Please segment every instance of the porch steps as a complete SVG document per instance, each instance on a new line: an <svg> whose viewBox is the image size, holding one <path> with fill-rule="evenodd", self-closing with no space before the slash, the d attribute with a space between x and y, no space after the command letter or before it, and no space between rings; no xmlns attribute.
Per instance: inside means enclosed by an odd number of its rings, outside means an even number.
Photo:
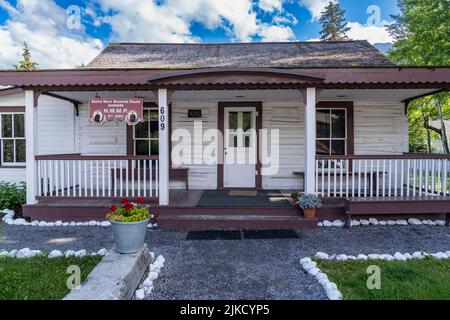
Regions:
<svg viewBox="0 0 450 320"><path fill-rule="evenodd" d="M191 230L208 229L302 229L304 228L311 229L317 226L318 219L306 219L296 210L291 210L288 215L281 212L277 212L278 208L263 208L266 210L259 210L262 208L203 208L197 212L198 208L192 208L191 212L175 213L164 213L157 215L156 220L159 228L168 229L187 229Z"/></svg>

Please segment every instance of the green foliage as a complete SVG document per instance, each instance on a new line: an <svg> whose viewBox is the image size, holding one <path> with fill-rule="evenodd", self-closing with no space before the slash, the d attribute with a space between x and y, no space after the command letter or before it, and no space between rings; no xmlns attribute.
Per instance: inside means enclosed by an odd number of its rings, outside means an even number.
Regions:
<svg viewBox="0 0 450 320"><path fill-rule="evenodd" d="M396 41L388 52L389 57L397 63L403 65L426 66L449 66L450 62L450 0L398 0L398 5L402 14L392 16L394 23L389 26L389 31Z"/></svg>
<svg viewBox="0 0 450 320"><path fill-rule="evenodd" d="M123 207L117 208L114 204L109 207L111 212L106 215L108 219L119 222L137 222L146 220L150 218L149 208L143 205L145 199L138 197L135 204L131 202L126 198L122 198Z"/></svg>
<svg viewBox="0 0 450 320"><path fill-rule="evenodd" d="M291 192L290 198L293 199L298 199L300 196L301 195L297 192L293 192L292 194Z"/></svg>
<svg viewBox="0 0 450 320"><path fill-rule="evenodd" d="M26 201L26 187L25 183L17 184L6 182L0 182L0 210L7 209L16 210L20 208Z"/></svg>
<svg viewBox="0 0 450 320"><path fill-rule="evenodd" d="M320 32L320 36L321 40L326 41L341 41L350 39L346 34L351 28L347 26L347 22L344 16L346 12L340 6L338 2L334 3L330 1L326 8L321 14L319 21L322 26L322 30Z"/></svg>
<svg viewBox="0 0 450 320"><path fill-rule="evenodd" d="M450 299L450 259L440 260L432 258L422 260L397 261L375 260L368 261L360 260L337 261L333 260L317 260L318 266L323 272L327 274L331 281L336 284L346 300L427 300L431 299L442 300L446 300ZM367 279L371 275L367 273L367 268L371 265L375 265L380 267L381 273L381 289L373 289L371 290L367 288Z"/></svg>
<svg viewBox="0 0 450 320"><path fill-rule="evenodd" d="M19 61L19 63L13 66L14 69L20 71L30 71L37 70L38 63L33 61L32 60L30 51L26 42L24 42L24 46L22 55L23 59L24 60Z"/></svg>
<svg viewBox="0 0 450 320"><path fill-rule="evenodd" d="M298 205L303 209L312 208L318 208L321 206L321 202L320 198L313 194L305 194L305 195L300 196Z"/></svg>
<svg viewBox="0 0 450 320"><path fill-rule="evenodd" d="M66 282L68 277L67 268L71 265L76 265L80 267L81 275L81 282L83 282L95 266L101 260L101 256L86 256L82 258L72 257L65 258L63 257L50 259L44 256L37 256L32 258L21 259L4 257L0 257L0 300L51 300L62 299L69 291Z"/></svg>

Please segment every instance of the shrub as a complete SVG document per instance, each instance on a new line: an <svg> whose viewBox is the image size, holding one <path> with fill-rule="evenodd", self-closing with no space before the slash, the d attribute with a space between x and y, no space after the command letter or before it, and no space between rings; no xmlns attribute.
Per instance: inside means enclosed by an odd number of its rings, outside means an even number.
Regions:
<svg viewBox="0 0 450 320"><path fill-rule="evenodd" d="M22 205L26 203L26 187L25 183L15 184L7 182L0 182L0 210L7 209L16 210L20 209Z"/></svg>
<svg viewBox="0 0 450 320"><path fill-rule="evenodd" d="M301 195L297 192L293 192L292 194L291 192L290 198L293 199L298 199L300 196Z"/></svg>
<svg viewBox="0 0 450 320"><path fill-rule="evenodd" d="M299 199L299 205L302 209L313 208L317 208L321 206L321 202L320 198L313 194L304 194L306 195L302 195Z"/></svg>
<svg viewBox="0 0 450 320"><path fill-rule="evenodd" d="M148 207L144 206L144 199L140 197L136 199L135 203L133 203L128 199L124 197L121 201L123 206L118 208L114 204L109 207L110 211L106 216L106 218L114 221L121 222L137 222L146 220L150 218L149 209Z"/></svg>

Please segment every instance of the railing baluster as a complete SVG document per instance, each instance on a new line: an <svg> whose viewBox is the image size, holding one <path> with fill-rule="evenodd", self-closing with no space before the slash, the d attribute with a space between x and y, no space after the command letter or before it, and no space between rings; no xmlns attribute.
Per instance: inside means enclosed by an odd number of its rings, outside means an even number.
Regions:
<svg viewBox="0 0 450 320"><path fill-rule="evenodd" d="M368 196L367 195L367 161L365 158L364 163L364 197Z"/></svg>
<svg viewBox="0 0 450 320"><path fill-rule="evenodd" d="M406 189L407 195L409 198L410 192L410 179L411 165L411 161L409 158L407 161L407 184Z"/></svg>
<svg viewBox="0 0 450 320"><path fill-rule="evenodd" d="M123 197L123 175L122 160L119 161L119 162L120 184L120 197Z"/></svg>
<svg viewBox="0 0 450 320"><path fill-rule="evenodd" d="M156 191L156 196L159 197L159 160L156 160L155 166L156 170L155 169L156 175L156 183L155 187Z"/></svg>
<svg viewBox="0 0 450 320"><path fill-rule="evenodd" d="M358 160L358 197L361 197L361 160Z"/></svg>
<svg viewBox="0 0 450 320"><path fill-rule="evenodd" d="M321 196L324 196L325 192L325 160L321 160Z"/></svg>
<svg viewBox="0 0 450 320"><path fill-rule="evenodd" d="M327 194L329 198L331 195L331 160L328 160L327 171Z"/></svg>
<svg viewBox="0 0 450 320"><path fill-rule="evenodd" d="M112 184L111 167L111 160L107 160L108 162L108 166L107 170L108 174L108 196L111 197L112 188Z"/></svg>
<svg viewBox="0 0 450 320"><path fill-rule="evenodd" d="M103 160L101 161L102 167L102 197L105 197L105 160Z"/></svg>
<svg viewBox="0 0 450 320"><path fill-rule="evenodd" d="M345 169L346 175L345 173L346 179L346 189L345 194L347 198L349 195L349 161L347 158L345 161Z"/></svg>
<svg viewBox="0 0 450 320"><path fill-rule="evenodd" d="M136 196L135 195L135 189L134 191L135 187L134 187L135 185L135 180L134 182L135 178L134 175L135 165L134 160L131 160L131 174L132 178L131 185L132 197Z"/></svg>
<svg viewBox="0 0 450 320"><path fill-rule="evenodd" d="M355 170L356 172L355 160L353 159L351 160L352 166L352 187L351 191L352 189L351 196L354 197L355 197Z"/></svg>
<svg viewBox="0 0 450 320"><path fill-rule="evenodd" d="M125 168L125 180L126 190L125 188L126 193L126 197L130 196L129 195L129 161L127 160L125 160L126 167Z"/></svg>
<svg viewBox="0 0 450 320"><path fill-rule="evenodd" d="M442 193L445 197L447 194L447 168L448 160L443 159L443 171L442 188Z"/></svg>
<svg viewBox="0 0 450 320"><path fill-rule="evenodd" d="M400 172L401 170L400 189L400 196L403 197L404 195L404 161L403 159L399 161L401 161L401 167Z"/></svg>
<svg viewBox="0 0 450 320"><path fill-rule="evenodd" d="M140 160L135 161L137 162L137 182L138 180L137 191L138 192L137 196L140 197L142 196L140 186L141 188L141 181L140 164Z"/></svg>
<svg viewBox="0 0 450 320"><path fill-rule="evenodd" d="M391 197L392 181L392 162L393 161L389 160L388 178L388 197Z"/></svg>
<svg viewBox="0 0 450 320"><path fill-rule="evenodd" d="M373 182L374 178L373 173L373 161L371 158L370 163L370 174L369 172L370 185L369 196L372 197L373 197Z"/></svg>
<svg viewBox="0 0 450 320"><path fill-rule="evenodd" d="M318 180L319 174L318 170L319 172L319 164L318 166L319 161L317 160L315 160L315 193L317 197L318 193L318 185L319 181Z"/></svg>
<svg viewBox="0 0 450 320"><path fill-rule="evenodd" d="M337 160L334 160L332 161L333 165L333 197L337 197L337 179L336 174L337 176Z"/></svg>
<svg viewBox="0 0 450 320"><path fill-rule="evenodd" d="M432 194L434 194L435 190L435 160L432 159L431 162L431 174L430 172L431 178L431 187L430 189Z"/></svg>
<svg viewBox="0 0 450 320"><path fill-rule="evenodd" d="M147 160L144 159L143 162L143 178L144 176L143 185L144 196L145 198L147 194L146 189L147 173L146 168L146 164Z"/></svg>
<svg viewBox="0 0 450 320"><path fill-rule="evenodd" d="M117 164L115 159L113 163L114 169L113 173L114 189L114 197L117 197L117 189L119 184L117 182Z"/></svg>
<svg viewBox="0 0 450 320"><path fill-rule="evenodd" d="M343 195L343 166L344 160L339 160L340 170L340 197L344 196Z"/></svg>
<svg viewBox="0 0 450 320"><path fill-rule="evenodd" d="M95 161L96 177L96 192L95 194L98 198L99 194L99 160L97 160Z"/></svg>
<svg viewBox="0 0 450 320"><path fill-rule="evenodd" d="M416 162L417 162L414 158L413 163L413 194L411 195L415 196L416 194L416 190L417 170L416 172L417 168L417 166Z"/></svg>
<svg viewBox="0 0 450 320"><path fill-rule="evenodd" d="M152 197L153 195L153 161L151 160L149 160L149 178L150 176L149 185L149 196Z"/></svg>

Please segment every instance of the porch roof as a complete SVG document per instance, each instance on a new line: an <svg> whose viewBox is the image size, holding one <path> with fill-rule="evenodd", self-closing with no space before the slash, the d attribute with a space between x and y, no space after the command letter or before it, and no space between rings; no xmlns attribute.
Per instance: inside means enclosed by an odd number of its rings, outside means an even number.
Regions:
<svg viewBox="0 0 450 320"><path fill-rule="evenodd" d="M431 68L411 67L384 67L379 68L300 68L287 70L278 68L214 68L183 70L128 69L78 69L26 71L0 71L0 85L4 85L41 90L84 90L88 91L105 90L149 90L164 87L181 90L225 89L289 88L298 88L311 87L335 89L379 89L383 88L394 89L422 88L437 89L450 89L450 67Z"/></svg>

